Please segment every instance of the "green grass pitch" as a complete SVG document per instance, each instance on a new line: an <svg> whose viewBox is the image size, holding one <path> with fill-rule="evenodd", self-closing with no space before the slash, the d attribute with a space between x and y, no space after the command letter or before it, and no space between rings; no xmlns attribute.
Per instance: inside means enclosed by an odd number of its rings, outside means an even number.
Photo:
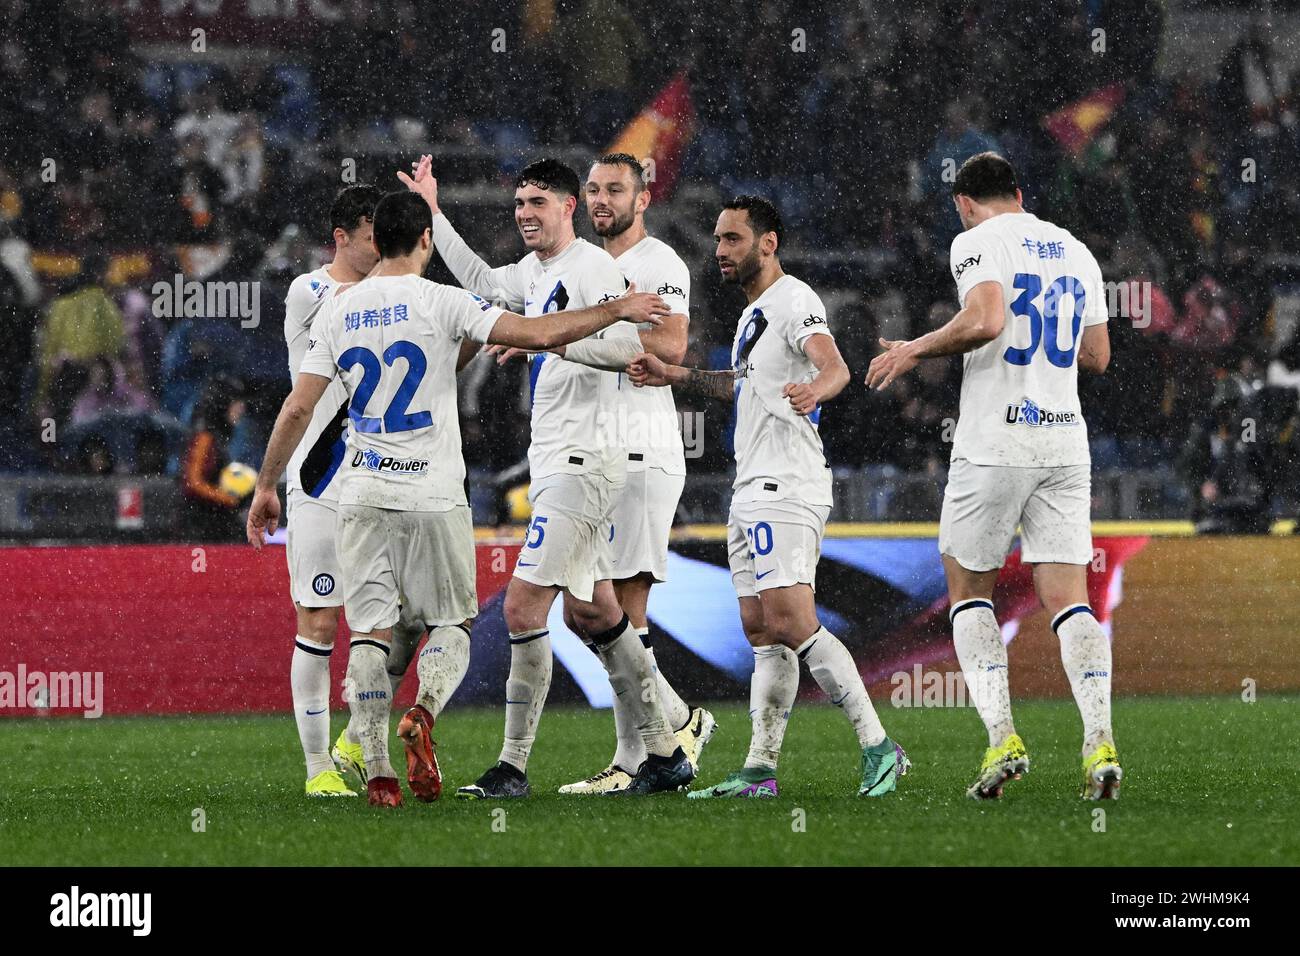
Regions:
<svg viewBox="0 0 1300 956"><path fill-rule="evenodd" d="M635 864L820 865L1295 865L1300 862L1300 806L1296 752L1300 731L1300 696L1263 697L1254 704L1231 698L1147 698L1116 701L1115 720L1126 777L1121 801L1096 805L1077 798L1079 723L1071 701L1020 702L1016 722L1030 749L1033 770L998 803L978 804L963 798L982 751L982 730L972 709L886 709L881 716L916 764L896 794L875 801L855 798L858 750L842 715L830 707L802 703L793 715L786 739L778 800L695 802L671 794L636 800L560 797L555 788L603 767L613 748L610 712L558 706L545 713L530 768L533 797L501 804L455 800L450 791L472 780L496 758L503 718L499 709L449 710L436 729L447 789L442 801L380 812L359 799L309 801L302 795L302 766L291 716L0 720L0 751L7 767L0 786L0 862L25 865ZM715 708L720 730L705 754L701 782L713 782L741 762L749 739L745 707L726 703ZM195 810L201 810L206 828L195 833ZM1104 808L1104 833L1093 811Z"/></svg>

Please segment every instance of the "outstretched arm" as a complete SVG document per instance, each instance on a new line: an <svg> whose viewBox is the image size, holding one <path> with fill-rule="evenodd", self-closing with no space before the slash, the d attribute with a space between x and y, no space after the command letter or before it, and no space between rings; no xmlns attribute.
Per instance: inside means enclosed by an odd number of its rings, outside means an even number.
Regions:
<svg viewBox="0 0 1300 956"><path fill-rule="evenodd" d="M625 371L636 387L649 387L678 386L685 390L724 401L734 401L735 374L733 370L702 370L665 363L651 353L639 353L628 365Z"/></svg>
<svg viewBox="0 0 1300 956"><path fill-rule="evenodd" d="M414 177L398 170L397 177L410 190L422 196L429 206L432 218L431 231L436 249L461 286L489 300L502 296L513 306L522 308L524 295L516 263L493 268L475 253L459 235L439 208L437 180L431 175L431 156L423 155L417 163L413 163Z"/></svg>
<svg viewBox="0 0 1300 956"><path fill-rule="evenodd" d="M868 387L883 389L894 380L914 368L920 359L960 354L974 350L997 338L1001 334L1005 320L1005 314L1001 283L994 281L986 281L978 284L967 294L964 307L945 325L913 340L878 341L885 351L872 360L865 381Z"/></svg>
<svg viewBox="0 0 1300 956"><path fill-rule="evenodd" d="M502 312L487 337L487 342L496 345L505 345L528 351L550 350L585 338L619 321L657 325L670 308L657 294L637 292L632 284L623 296L582 310L564 310L539 317L527 318L511 312Z"/></svg>

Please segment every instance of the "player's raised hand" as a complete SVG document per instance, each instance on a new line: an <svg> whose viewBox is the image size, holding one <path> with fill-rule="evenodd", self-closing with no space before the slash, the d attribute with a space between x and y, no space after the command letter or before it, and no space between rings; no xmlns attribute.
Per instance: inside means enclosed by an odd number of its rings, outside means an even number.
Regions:
<svg viewBox="0 0 1300 956"><path fill-rule="evenodd" d="M637 355L629 362L626 372L635 387L643 387L647 386L660 387L669 385L667 366L664 362L652 354L643 352Z"/></svg>
<svg viewBox="0 0 1300 956"><path fill-rule="evenodd" d="M782 395L789 399L791 406L797 414L804 416L808 415L817 407L819 400L811 383L788 383L783 387Z"/></svg>
<svg viewBox="0 0 1300 956"><path fill-rule="evenodd" d="M663 317L672 313L671 307L658 294L637 292L635 283L630 283L624 294L612 302L620 320L636 323L645 323L656 326L662 325Z"/></svg>
<svg viewBox="0 0 1300 956"><path fill-rule="evenodd" d="M266 489L258 488L253 497L248 514L246 528L247 539L259 552L266 542L266 535L274 533L277 529L281 511L279 496L276 489Z"/></svg>
<svg viewBox="0 0 1300 956"><path fill-rule="evenodd" d="M435 215L439 214L437 180L431 174L432 157L428 154L423 154L418 161L412 163L412 176L399 170L396 175L403 184L410 190L415 192L425 199L430 208L431 214Z"/></svg>
<svg viewBox="0 0 1300 956"><path fill-rule="evenodd" d="M866 386L879 390L884 389L894 380L914 368L918 362L910 347L911 343L903 340L886 340L881 337L878 341L884 351L873 359L869 367L865 380Z"/></svg>

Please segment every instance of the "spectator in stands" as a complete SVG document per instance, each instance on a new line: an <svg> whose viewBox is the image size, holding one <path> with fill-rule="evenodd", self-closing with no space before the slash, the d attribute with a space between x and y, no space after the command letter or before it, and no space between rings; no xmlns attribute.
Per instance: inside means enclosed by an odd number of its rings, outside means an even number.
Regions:
<svg viewBox="0 0 1300 956"><path fill-rule="evenodd" d="M173 238L182 242L196 242L213 239L218 235L215 222L228 186L209 156L203 135L193 130L180 140L180 148L169 175L170 187L167 194L180 205L173 208L174 233Z"/></svg>
<svg viewBox="0 0 1300 956"><path fill-rule="evenodd" d="M1267 370L1267 383L1272 386L1288 388L1296 391L1297 402L1300 402L1300 326L1297 327L1269 364Z"/></svg>
<svg viewBox="0 0 1300 956"><path fill-rule="evenodd" d="M217 80L212 80L187 94L184 98L186 110L177 121L173 129L173 135L178 143L184 143L192 136L197 135L202 147L201 151L214 166L224 162L227 151L233 146L240 123L239 117L225 110L222 104L221 92Z"/></svg>
<svg viewBox="0 0 1300 956"><path fill-rule="evenodd" d="M1241 312L1230 293L1211 276L1206 275L1198 279L1183 297L1184 313L1171 335L1173 343L1187 350L1206 352L1224 348L1233 343Z"/></svg>
<svg viewBox="0 0 1300 956"><path fill-rule="evenodd" d="M167 435L163 430L157 428L142 430L137 440L133 473L142 476L156 476L163 475L167 469L169 453Z"/></svg>
<svg viewBox="0 0 1300 956"><path fill-rule="evenodd" d="M928 211L931 223L931 238L935 248L946 251L961 227L951 199L951 177L966 158L984 151L1003 152L997 139L981 127L983 116L983 102L976 96L954 96L944 107L944 125L921 166L921 188L928 201Z"/></svg>
<svg viewBox="0 0 1300 956"><path fill-rule="evenodd" d="M646 52L644 37L635 17L623 0L582 0L581 4L563 22L559 39L561 49L574 51L576 55L567 59L571 75L564 88L573 107L580 141L598 150L607 146L621 125L629 120L639 107L633 98L638 68Z"/></svg>
<svg viewBox="0 0 1300 956"><path fill-rule="evenodd" d="M96 476L107 476L113 474L115 467L115 462L107 441L102 435L92 434L85 437L80 444L74 470L80 474Z"/></svg>
<svg viewBox="0 0 1300 956"><path fill-rule="evenodd" d="M1250 376L1249 359L1243 359L1241 367L1219 379L1211 399L1208 413L1194 423L1177 465L1188 483L1193 502L1192 517L1200 533L1266 533L1271 523L1267 460L1252 402L1255 392Z"/></svg>
<svg viewBox="0 0 1300 956"><path fill-rule="evenodd" d="M85 365L98 358L116 359L123 350L124 334L122 315L106 289L107 258L101 254L85 256L74 289L51 302L44 324L38 334L37 357L38 363L34 405L38 418L51 417L51 386L60 370L70 363ZM56 417L60 425L64 419Z"/></svg>
<svg viewBox="0 0 1300 956"><path fill-rule="evenodd" d="M221 472L230 462L227 449L234 429L244 415L245 407L239 382L220 375L208 382L193 417L191 433L182 456L179 476L183 499L181 527L184 532L196 540L237 540L241 537L240 499L222 490L219 485Z"/></svg>
<svg viewBox="0 0 1300 956"><path fill-rule="evenodd" d="M142 414L153 410L149 394L136 382L132 382L118 360L99 356L88 362L88 379L86 385L72 407L69 418L70 423L79 424L90 421L105 413Z"/></svg>

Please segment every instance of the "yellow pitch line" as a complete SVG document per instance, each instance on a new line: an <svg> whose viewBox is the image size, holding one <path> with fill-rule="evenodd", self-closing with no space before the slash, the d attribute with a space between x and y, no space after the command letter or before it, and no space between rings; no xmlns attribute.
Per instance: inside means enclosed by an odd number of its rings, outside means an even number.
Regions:
<svg viewBox="0 0 1300 956"><path fill-rule="evenodd" d="M939 528L938 522L838 522L827 524L826 536L834 538L862 537L877 538L936 538ZM1185 520L1159 520L1155 521L1098 521L1091 525L1095 536L1140 536L1181 537L1195 535L1193 523ZM726 526L721 524L692 524L674 527L672 535L673 540L717 541L726 539ZM524 527L503 526L498 528L475 528L476 541L483 543L512 544L521 541L524 535ZM1276 521L1271 530L1274 535L1291 534L1296 522L1289 520Z"/></svg>

